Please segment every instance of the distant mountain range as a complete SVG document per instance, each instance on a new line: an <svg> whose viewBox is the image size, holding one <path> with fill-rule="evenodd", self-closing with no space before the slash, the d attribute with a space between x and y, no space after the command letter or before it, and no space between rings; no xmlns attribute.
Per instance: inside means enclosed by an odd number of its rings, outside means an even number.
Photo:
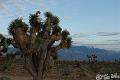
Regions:
<svg viewBox="0 0 120 80"><path fill-rule="evenodd" d="M120 61L120 52L106 50L104 49L95 48L86 46L71 46L71 48L67 49L63 49L58 51L58 59L63 60L88 60L87 57L87 55L90 55L95 54L96 55L98 60L100 61L104 61L102 60L107 61L112 61L116 59L119 59ZM8 51L8 53L14 53L18 50L14 48L13 48L9 48Z"/></svg>
<svg viewBox="0 0 120 80"><path fill-rule="evenodd" d="M96 55L98 60L100 61L104 61L102 60L107 61L112 61L116 59L120 60L120 52L106 50L97 48L90 47L84 46L73 46L69 49L63 49L59 51L58 58L61 60L87 60L87 55L95 54Z"/></svg>

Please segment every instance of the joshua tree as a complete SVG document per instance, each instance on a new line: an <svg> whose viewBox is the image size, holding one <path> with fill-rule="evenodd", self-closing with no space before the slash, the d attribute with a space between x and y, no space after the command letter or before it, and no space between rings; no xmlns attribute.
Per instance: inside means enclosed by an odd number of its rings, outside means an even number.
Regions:
<svg viewBox="0 0 120 80"><path fill-rule="evenodd" d="M89 61L91 70L95 71L93 72L98 72L98 70L102 67L98 65L97 64L97 56L94 54L90 55L87 55L87 57Z"/></svg>
<svg viewBox="0 0 120 80"><path fill-rule="evenodd" d="M0 33L0 39L4 38L3 37L2 33L1 35Z"/></svg>
<svg viewBox="0 0 120 80"><path fill-rule="evenodd" d="M87 55L87 57L90 63L94 63L97 62L97 58L96 60L97 56L94 54L90 55L92 56Z"/></svg>
<svg viewBox="0 0 120 80"><path fill-rule="evenodd" d="M51 62L52 56L56 54L58 50L59 50L63 48L69 48L71 45L71 38L69 36L69 32L66 30L62 30L62 29L59 25L59 19L58 17L53 15L49 12L46 12L45 15L46 18L45 21L42 21L40 17L40 11L38 11L34 14L31 14L29 18L29 25L28 25L24 22L23 22L22 18L20 18L13 20L10 24L8 28L9 34L13 37L12 44L13 46L18 48L21 52L21 56L22 54L24 58L25 66L26 70L32 75L33 79L34 80L43 80L47 69L49 69L50 64ZM58 45L54 43L57 41L61 42Z"/></svg>
<svg viewBox="0 0 120 80"><path fill-rule="evenodd" d="M13 43L11 42L14 41L10 38L6 38L2 35L0 33L0 54L7 52L7 50L9 45Z"/></svg>

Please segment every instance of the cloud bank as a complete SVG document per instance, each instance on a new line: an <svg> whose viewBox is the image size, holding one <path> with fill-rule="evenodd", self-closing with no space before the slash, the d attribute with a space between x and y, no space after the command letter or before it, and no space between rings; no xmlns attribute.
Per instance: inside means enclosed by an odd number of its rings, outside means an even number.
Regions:
<svg viewBox="0 0 120 80"><path fill-rule="evenodd" d="M120 51L120 32L97 32L95 33L81 33L75 34L71 36L73 39L73 45L83 45L95 47L106 49Z"/></svg>
<svg viewBox="0 0 120 80"><path fill-rule="evenodd" d="M34 0L36 1L32 0L1 0L0 3L0 11L1 9L0 14L10 17L10 18L14 16L18 16L22 14L23 15L27 12L31 13L29 12L34 9L31 9L37 6L39 6L39 8L42 8L40 9L45 10L46 9L45 5L44 1L45 3L45 0Z"/></svg>

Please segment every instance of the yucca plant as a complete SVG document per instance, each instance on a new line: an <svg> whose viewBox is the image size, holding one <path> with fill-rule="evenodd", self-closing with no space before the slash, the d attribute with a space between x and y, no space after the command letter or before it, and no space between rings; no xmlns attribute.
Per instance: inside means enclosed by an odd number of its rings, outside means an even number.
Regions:
<svg viewBox="0 0 120 80"><path fill-rule="evenodd" d="M0 34L0 39L4 37L2 36L4 35Z"/></svg>
<svg viewBox="0 0 120 80"><path fill-rule="evenodd" d="M2 53L6 53L9 45L13 43L13 40L10 38L6 38L3 36L0 41L0 52Z"/></svg>
<svg viewBox="0 0 120 80"><path fill-rule="evenodd" d="M13 41L12 45L16 47L21 51L21 55L25 56L24 57L25 67L28 72L32 75L33 79L34 80L43 80L46 72L51 64L53 60L52 58L54 57L53 54L57 54L57 51L63 48L68 48L70 47L72 42L70 36L69 38L70 33L66 30L62 30L62 29L59 25L60 20L59 19L58 17L53 15L52 13L48 12L45 13L45 21L42 22L42 19L40 17L40 11L38 11L34 14L31 14L29 17L29 24L27 24L24 22L23 22L22 18L19 18L12 21L9 26L8 29L10 35L13 36ZM60 44L55 45L53 44L57 41L60 41Z"/></svg>

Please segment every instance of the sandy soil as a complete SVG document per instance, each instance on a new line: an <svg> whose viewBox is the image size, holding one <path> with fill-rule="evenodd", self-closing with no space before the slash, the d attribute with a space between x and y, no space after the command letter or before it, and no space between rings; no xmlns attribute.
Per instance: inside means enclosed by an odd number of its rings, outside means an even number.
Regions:
<svg viewBox="0 0 120 80"><path fill-rule="evenodd" d="M8 75L0 73L0 77L7 77L13 80L32 80L32 78L31 77L19 76Z"/></svg>

